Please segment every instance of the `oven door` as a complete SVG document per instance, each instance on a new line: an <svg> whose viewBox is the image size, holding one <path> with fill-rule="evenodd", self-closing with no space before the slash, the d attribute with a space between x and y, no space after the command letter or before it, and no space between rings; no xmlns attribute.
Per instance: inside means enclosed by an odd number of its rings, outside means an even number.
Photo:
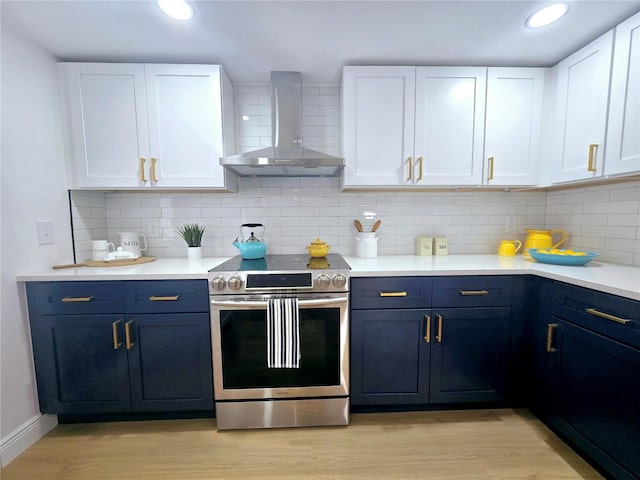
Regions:
<svg viewBox="0 0 640 480"><path fill-rule="evenodd" d="M267 368L267 343L266 314L269 295L236 295L216 296L211 298L211 314L214 386L216 400L236 400L347 396L349 391L348 293L329 294L298 294L300 329L300 368Z"/></svg>

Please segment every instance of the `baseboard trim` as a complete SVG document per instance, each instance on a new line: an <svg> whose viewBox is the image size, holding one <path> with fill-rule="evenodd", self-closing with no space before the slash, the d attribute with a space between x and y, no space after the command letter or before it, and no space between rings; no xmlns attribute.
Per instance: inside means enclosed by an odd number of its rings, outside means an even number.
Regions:
<svg viewBox="0 0 640 480"><path fill-rule="evenodd" d="M7 465L52 429L58 424L57 416L53 415L39 415L32 418L19 427L4 438L0 439L0 465L3 467Z"/></svg>

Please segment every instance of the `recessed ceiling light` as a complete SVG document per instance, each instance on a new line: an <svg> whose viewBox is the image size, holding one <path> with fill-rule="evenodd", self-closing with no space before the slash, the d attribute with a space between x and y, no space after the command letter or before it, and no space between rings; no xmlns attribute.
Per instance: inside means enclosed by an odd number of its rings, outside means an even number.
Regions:
<svg viewBox="0 0 640 480"><path fill-rule="evenodd" d="M534 13L526 20L525 25L530 28L537 28L545 26L555 22L565 15L569 9L568 5L564 3L557 3L546 6Z"/></svg>
<svg viewBox="0 0 640 480"><path fill-rule="evenodd" d="M179 20L188 20L192 18L193 14L193 10L191 6L184 0L157 0L158 5L162 9L164 13L173 18Z"/></svg>

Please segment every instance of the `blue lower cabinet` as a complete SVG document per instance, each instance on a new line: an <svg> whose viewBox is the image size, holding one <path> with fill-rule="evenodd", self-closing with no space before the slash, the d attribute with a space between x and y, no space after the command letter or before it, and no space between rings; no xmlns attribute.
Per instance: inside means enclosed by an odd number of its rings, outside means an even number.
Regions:
<svg viewBox="0 0 640 480"><path fill-rule="evenodd" d="M127 353L122 343L117 348L113 338L124 339L124 317L116 315L74 316L55 315L39 318L37 328L31 329L41 411L45 413L72 414L122 412L130 410L130 397Z"/></svg>
<svg viewBox="0 0 640 480"><path fill-rule="evenodd" d="M607 338L563 320L556 318L557 330L555 353L557 366L557 384L562 390L556 396L556 405L552 422L579 448L585 452L617 479L638 479L640 475L640 350Z"/></svg>
<svg viewBox="0 0 640 480"><path fill-rule="evenodd" d="M351 404L356 405L379 405L424 403L428 402L429 386L429 369L430 353L429 344L424 341L427 315L426 311L410 310L357 310L352 312L351 323Z"/></svg>
<svg viewBox="0 0 640 480"><path fill-rule="evenodd" d="M131 405L133 411L204 410L213 408L213 382L211 362L211 349L209 329L209 314L202 314L140 315L127 317L127 325L130 331L129 368L131 383Z"/></svg>
<svg viewBox="0 0 640 480"><path fill-rule="evenodd" d="M640 339L638 335L640 322L640 302L558 282L545 281L541 284L535 329L533 336L533 377L537 394L533 396L531 406L535 413L611 478L626 480L640 479Z"/></svg>
<svg viewBox="0 0 640 480"><path fill-rule="evenodd" d="M353 406L364 405L443 404L485 402L501 402L506 399L511 315L512 277L475 277L430 278L424 277L352 279L351 344L351 401Z"/></svg>
<svg viewBox="0 0 640 480"><path fill-rule="evenodd" d="M505 400L510 310L507 306L499 308L461 308L433 309L432 314L430 398L430 403L498 402Z"/></svg>
<svg viewBox="0 0 640 480"><path fill-rule="evenodd" d="M79 282L36 282L27 284L27 295L40 408L43 413L74 415L86 415L112 413L167 412L213 410L213 386L207 287L204 281ZM148 313L142 312L145 302L131 303L130 298L147 298Z"/></svg>

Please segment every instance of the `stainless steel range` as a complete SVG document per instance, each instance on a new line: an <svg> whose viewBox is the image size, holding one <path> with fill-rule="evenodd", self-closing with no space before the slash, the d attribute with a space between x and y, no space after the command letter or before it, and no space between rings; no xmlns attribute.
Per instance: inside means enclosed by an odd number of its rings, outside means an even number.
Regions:
<svg viewBox="0 0 640 480"><path fill-rule="evenodd" d="M332 254L320 259L302 255L269 255L259 260L245 260L237 256L211 270L209 276L215 402L218 429L266 428L327 425L347 425L349 421L349 353L348 298L350 267L339 254Z"/></svg>

